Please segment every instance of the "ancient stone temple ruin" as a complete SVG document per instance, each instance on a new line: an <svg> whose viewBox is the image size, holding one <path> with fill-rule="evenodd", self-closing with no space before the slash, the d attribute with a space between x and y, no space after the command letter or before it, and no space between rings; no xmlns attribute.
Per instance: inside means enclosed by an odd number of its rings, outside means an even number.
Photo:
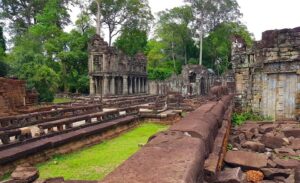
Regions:
<svg viewBox="0 0 300 183"><path fill-rule="evenodd" d="M178 75L174 75L168 79L164 81L154 81L150 82L149 87L150 85L150 93L153 94L165 94L168 92L175 92L180 93L184 96L191 95L205 95L209 93L209 90L211 86L213 86L215 79L215 75L213 70L205 68L204 66L198 65L185 65L182 70L182 74Z"/></svg>
<svg viewBox="0 0 300 183"><path fill-rule="evenodd" d="M300 99L297 100L297 94L299 97L300 87L300 27L292 29L272 30L264 32L262 35L262 40L254 43L252 47L247 47L243 40L238 37L234 38L232 57L233 68L235 72L237 99L237 104L244 110L250 109L265 116L269 116L276 120L285 119L293 119L299 114L300 106Z"/></svg>
<svg viewBox="0 0 300 183"><path fill-rule="evenodd" d="M130 57L113 47L108 46L108 45L99 35L95 35L91 40L89 44L89 65L90 87L90 95L106 96L123 95L147 93L148 89L147 73L146 69L147 61L145 56L141 53L136 54L134 57Z"/></svg>

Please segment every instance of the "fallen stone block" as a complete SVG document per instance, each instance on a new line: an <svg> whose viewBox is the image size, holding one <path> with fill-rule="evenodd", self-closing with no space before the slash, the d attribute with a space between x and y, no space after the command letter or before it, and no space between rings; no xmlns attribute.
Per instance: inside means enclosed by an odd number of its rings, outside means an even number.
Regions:
<svg viewBox="0 0 300 183"><path fill-rule="evenodd" d="M295 150L300 150L300 138L295 138L297 139L292 140L292 142L290 146L289 147Z"/></svg>
<svg viewBox="0 0 300 183"><path fill-rule="evenodd" d="M290 159L286 160L277 158L273 161L277 164L278 169L279 168L292 169L297 167L300 166L300 161L292 159Z"/></svg>
<svg viewBox="0 0 300 183"><path fill-rule="evenodd" d="M243 151L228 151L226 154L225 158L225 162L231 165L236 166L240 166L244 169L256 169L263 168L267 166L267 162L268 158L266 155L260 153L256 153Z"/></svg>
<svg viewBox="0 0 300 183"><path fill-rule="evenodd" d="M286 137L291 137L292 136L296 138L300 138L300 128L296 128L298 129L287 129L282 131Z"/></svg>
<svg viewBox="0 0 300 183"><path fill-rule="evenodd" d="M239 183L243 181L243 173L240 167L236 168L230 169L225 169L224 171L220 172L219 177L218 175L217 181L214 182L217 183Z"/></svg>
<svg viewBox="0 0 300 183"><path fill-rule="evenodd" d="M281 154L293 156L296 156L296 152L291 148L284 147L282 148L274 149L275 153L277 154Z"/></svg>
<svg viewBox="0 0 300 183"><path fill-rule="evenodd" d="M274 179L274 177L281 176L285 178L288 178L292 172L291 173L291 169L287 169L271 168L262 168L261 170L266 178L269 179Z"/></svg>
<svg viewBox="0 0 300 183"><path fill-rule="evenodd" d="M261 140L261 143L265 144L266 147L274 149L277 148L281 148L283 146L284 140L281 138L276 136L270 135L264 135Z"/></svg>
<svg viewBox="0 0 300 183"><path fill-rule="evenodd" d="M244 148L247 148L251 150L257 152L261 152L262 154L265 150L265 145L259 142L248 141L242 144L243 149Z"/></svg>
<svg viewBox="0 0 300 183"><path fill-rule="evenodd" d="M39 173L37 169L35 167L27 166L18 166L15 170L11 175L11 178L13 181L25 183L30 183L34 181L39 177Z"/></svg>

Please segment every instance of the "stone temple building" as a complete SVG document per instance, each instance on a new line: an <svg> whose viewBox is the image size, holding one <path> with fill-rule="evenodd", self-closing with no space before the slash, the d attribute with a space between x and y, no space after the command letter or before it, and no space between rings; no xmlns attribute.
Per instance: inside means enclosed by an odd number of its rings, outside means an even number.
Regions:
<svg viewBox="0 0 300 183"><path fill-rule="evenodd" d="M235 37L233 42L232 59L233 68L235 73L237 100L237 105L243 110L248 110L250 109L265 116L269 116L276 120L289 119L293 119L300 115L300 31L300 27L292 29L275 30L265 31L262 35L262 40L254 43L253 47L247 47L243 40L241 38Z"/></svg>
<svg viewBox="0 0 300 183"><path fill-rule="evenodd" d="M134 94L148 93L147 68L147 61L145 56L141 53L136 54L134 57L130 57L113 47L108 46L108 45L100 36L96 34L90 41L88 48L89 52L89 59L88 63L89 67L90 87L90 95L105 96L127 95Z"/></svg>
<svg viewBox="0 0 300 183"><path fill-rule="evenodd" d="M182 74L178 75L175 75L175 74L168 79L164 81L151 81L149 85L150 89L150 94L165 94L169 92L173 92L180 93L184 96L195 95L206 95L209 93L209 89L214 85L215 77L214 71L210 69L206 69L204 66L198 65L185 65L182 70Z"/></svg>

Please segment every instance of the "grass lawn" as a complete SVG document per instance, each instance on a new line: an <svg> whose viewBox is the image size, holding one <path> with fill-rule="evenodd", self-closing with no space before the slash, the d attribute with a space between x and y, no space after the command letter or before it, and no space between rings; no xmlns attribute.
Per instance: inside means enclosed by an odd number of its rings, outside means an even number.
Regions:
<svg viewBox="0 0 300 183"><path fill-rule="evenodd" d="M72 102L72 99L68 98L55 98L53 102L55 104L63 103Z"/></svg>
<svg viewBox="0 0 300 183"><path fill-rule="evenodd" d="M102 143L82 150L77 152L66 155L56 156L51 160L45 163L38 165L38 168L40 172L40 179L43 179L63 176L67 180L100 180L102 179L132 155L139 150L138 144L142 143L142 144L146 143L149 137L154 134L160 131L166 130L168 126L158 124L150 123L144 123L136 128L120 136Z"/></svg>

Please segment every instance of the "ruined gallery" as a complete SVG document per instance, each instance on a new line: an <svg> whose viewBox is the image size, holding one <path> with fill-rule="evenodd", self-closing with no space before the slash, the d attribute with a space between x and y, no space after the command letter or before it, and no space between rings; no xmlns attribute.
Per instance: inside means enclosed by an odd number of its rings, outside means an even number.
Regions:
<svg viewBox="0 0 300 183"><path fill-rule="evenodd" d="M145 56L141 53L136 54L134 57L130 57L113 47L109 47L107 43L99 35L95 35L91 40L89 44L89 64L90 86L90 94L93 95L103 96L116 95L126 95L143 93L147 93L148 89L147 88L148 84L147 75L147 68L146 70L147 62Z"/></svg>

